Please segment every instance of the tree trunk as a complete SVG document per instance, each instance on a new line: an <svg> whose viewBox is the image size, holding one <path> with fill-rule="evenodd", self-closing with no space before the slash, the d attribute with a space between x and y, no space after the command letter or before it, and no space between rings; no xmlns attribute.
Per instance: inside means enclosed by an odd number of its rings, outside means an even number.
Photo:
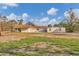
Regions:
<svg viewBox="0 0 79 59"><path fill-rule="evenodd" d="M0 35L1 37L1 33L0 31Z"/></svg>

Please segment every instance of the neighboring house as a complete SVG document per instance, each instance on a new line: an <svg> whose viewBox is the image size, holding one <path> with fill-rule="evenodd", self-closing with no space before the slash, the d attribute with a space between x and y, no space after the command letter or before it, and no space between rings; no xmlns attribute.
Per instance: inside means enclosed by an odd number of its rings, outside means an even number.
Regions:
<svg viewBox="0 0 79 59"><path fill-rule="evenodd" d="M37 27L37 31L40 32L47 32L47 26L35 26L36 29Z"/></svg>
<svg viewBox="0 0 79 59"><path fill-rule="evenodd" d="M23 32L38 32L36 28L32 27L29 27L24 30L21 31Z"/></svg>
<svg viewBox="0 0 79 59"><path fill-rule="evenodd" d="M45 26L38 26L26 24L24 25L17 25L19 24L15 25L15 27L14 27L16 32L47 32L47 27Z"/></svg>
<svg viewBox="0 0 79 59"><path fill-rule="evenodd" d="M39 26L31 25L26 24L27 29L22 31L23 32L47 32L47 27L43 26Z"/></svg>
<svg viewBox="0 0 79 59"><path fill-rule="evenodd" d="M56 32L54 33L59 32L66 32L66 29L63 27L48 27L47 30L47 32Z"/></svg>

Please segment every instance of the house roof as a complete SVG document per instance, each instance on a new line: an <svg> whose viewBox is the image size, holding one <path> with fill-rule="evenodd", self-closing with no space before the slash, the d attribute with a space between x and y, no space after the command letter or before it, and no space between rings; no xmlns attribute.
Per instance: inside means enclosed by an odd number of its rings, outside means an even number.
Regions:
<svg viewBox="0 0 79 59"><path fill-rule="evenodd" d="M29 28L40 29L47 29L47 26L39 26L26 24L22 25L24 24L17 24L13 27L16 28L26 29Z"/></svg>
<svg viewBox="0 0 79 59"><path fill-rule="evenodd" d="M32 28L41 29L47 29L47 26L42 26L30 25L26 24L27 29L28 28Z"/></svg>
<svg viewBox="0 0 79 59"><path fill-rule="evenodd" d="M17 24L13 27L15 28L19 28L24 29L26 28L26 26L21 24Z"/></svg>
<svg viewBox="0 0 79 59"><path fill-rule="evenodd" d="M35 26L35 28L42 29L47 29L47 26Z"/></svg>

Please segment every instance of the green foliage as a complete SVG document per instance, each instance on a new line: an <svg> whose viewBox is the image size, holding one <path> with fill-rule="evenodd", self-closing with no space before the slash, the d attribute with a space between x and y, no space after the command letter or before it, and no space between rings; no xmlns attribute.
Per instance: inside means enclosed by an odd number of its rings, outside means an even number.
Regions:
<svg viewBox="0 0 79 59"><path fill-rule="evenodd" d="M75 14L74 9L70 9L67 11L69 15L70 16L66 17L66 18L68 26L67 27L68 32L75 32L75 30L78 20L78 18Z"/></svg>
<svg viewBox="0 0 79 59"><path fill-rule="evenodd" d="M57 25L65 27L68 33L69 32L74 32L79 31L78 27L79 27L78 23L79 25L79 21L78 16L77 18L75 11L74 13L74 9L68 9L70 10L66 11L69 16L66 16L63 22L61 22Z"/></svg>
<svg viewBox="0 0 79 59"><path fill-rule="evenodd" d="M22 24L23 23L23 19L21 19L17 21L19 22L17 23Z"/></svg>

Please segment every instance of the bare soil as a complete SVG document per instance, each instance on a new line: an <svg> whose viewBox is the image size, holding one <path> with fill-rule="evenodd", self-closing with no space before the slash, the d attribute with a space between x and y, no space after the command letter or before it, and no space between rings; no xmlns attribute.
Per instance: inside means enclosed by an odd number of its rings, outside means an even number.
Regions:
<svg viewBox="0 0 79 59"><path fill-rule="evenodd" d="M22 33L16 32L18 33L14 32L2 32L2 34L1 32L2 36L0 36L0 40L1 42L5 42L13 40L19 40L24 38L35 37L42 37L55 38L65 38L68 39L66 38L70 39L68 38L75 39L73 38L78 39L79 39L79 33Z"/></svg>

